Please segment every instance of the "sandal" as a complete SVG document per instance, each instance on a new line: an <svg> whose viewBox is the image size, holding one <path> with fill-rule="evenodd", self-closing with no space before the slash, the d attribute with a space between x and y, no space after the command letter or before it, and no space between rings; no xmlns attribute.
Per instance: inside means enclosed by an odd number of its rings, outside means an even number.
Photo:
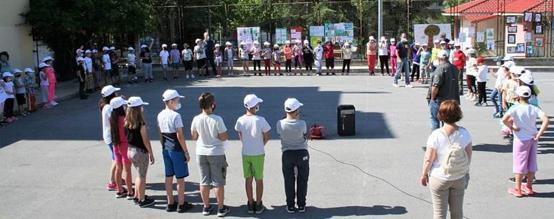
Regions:
<svg viewBox="0 0 554 219"><path fill-rule="evenodd" d="M518 198L524 197L523 196L523 195L519 189L513 188L509 188L508 190L508 194L509 193Z"/></svg>

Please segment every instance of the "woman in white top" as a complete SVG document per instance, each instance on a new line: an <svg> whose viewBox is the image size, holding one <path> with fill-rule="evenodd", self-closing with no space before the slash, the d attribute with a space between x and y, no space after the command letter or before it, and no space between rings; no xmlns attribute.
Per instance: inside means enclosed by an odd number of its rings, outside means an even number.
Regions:
<svg viewBox="0 0 554 219"><path fill-rule="evenodd" d="M432 132L427 141L427 145L420 182L424 186L429 185L432 198L434 213L434 218L446 218L448 207L450 211L451 218L463 218L463 203L464 193L469 181L469 169L472 153L472 142L470 133L464 128L455 124L462 119L462 112L457 102L453 100L445 100L440 106L437 117L440 121L444 122L444 126Z"/></svg>
<svg viewBox="0 0 554 219"><path fill-rule="evenodd" d="M378 53L381 71L382 74L384 74L385 67L386 65L386 69L387 75L390 75L389 68L389 48L388 46L386 37L383 36L378 46Z"/></svg>
<svg viewBox="0 0 554 219"><path fill-rule="evenodd" d="M345 42L341 50L342 50L343 65L342 70L342 75L344 75L345 71L345 67L346 69L346 74L348 75L350 71L350 67L352 54L352 49L349 43L347 42Z"/></svg>
<svg viewBox="0 0 554 219"><path fill-rule="evenodd" d="M239 54L241 61L243 69L243 74L247 74L247 73L249 70L248 62L249 58L249 51L247 47L245 42L241 42L239 48Z"/></svg>

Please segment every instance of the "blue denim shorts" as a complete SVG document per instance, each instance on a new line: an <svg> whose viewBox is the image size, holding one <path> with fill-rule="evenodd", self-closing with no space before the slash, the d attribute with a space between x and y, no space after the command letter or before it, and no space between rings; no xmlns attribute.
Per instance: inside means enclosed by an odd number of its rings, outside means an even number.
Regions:
<svg viewBox="0 0 554 219"><path fill-rule="evenodd" d="M184 178L188 176L189 176L188 164L187 164L184 152L180 151L165 150L165 148L162 153L163 155L164 164L165 168L165 176L167 177L171 177L175 176L177 179Z"/></svg>

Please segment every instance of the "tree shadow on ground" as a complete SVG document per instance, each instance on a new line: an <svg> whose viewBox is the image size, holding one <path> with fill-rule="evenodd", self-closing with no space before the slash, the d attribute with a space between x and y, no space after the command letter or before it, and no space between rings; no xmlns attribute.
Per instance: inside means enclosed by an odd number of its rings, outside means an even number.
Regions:
<svg viewBox="0 0 554 219"><path fill-rule="evenodd" d="M406 208L401 206L387 206L383 205L367 206L347 206L339 207L321 208L314 206L308 206L305 213L300 213L290 214L286 211L285 206L273 206L261 215L256 215L248 214L245 205L241 205L243 206L231 207L232 211L230 216L237 217L271 218L322 218L345 217L365 216L367 217L372 216L395 215L399 215L406 214L407 212Z"/></svg>

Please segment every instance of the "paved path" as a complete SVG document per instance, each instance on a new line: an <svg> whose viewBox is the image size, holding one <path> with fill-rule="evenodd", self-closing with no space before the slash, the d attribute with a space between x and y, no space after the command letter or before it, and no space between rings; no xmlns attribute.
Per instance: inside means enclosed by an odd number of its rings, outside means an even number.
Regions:
<svg viewBox="0 0 554 219"><path fill-rule="evenodd" d="M104 190L108 175L109 157L107 148L100 140L100 114L96 106L99 95L95 94L86 100L70 99L51 110L42 110L0 130L0 195L0 218L178 218L205 218L200 213L201 208L197 206L192 212L182 215L164 212L163 165L155 128L155 116L162 107L161 94L165 88L176 88L186 96L181 112L185 126L189 125L194 114L198 113L196 99L201 92L208 91L216 93L217 113L222 115L228 128L232 128L237 117L243 113L242 99L245 94L255 93L265 100L260 112L272 125L283 116L282 103L288 96L295 96L303 102L302 117L310 123L323 123L331 134L330 139L310 142L311 168L308 197L308 213L288 215L283 208L285 201L282 175L280 169L280 146L276 133L272 132L272 139L266 147L265 189L264 202L270 209L260 217L266 218L430 218L432 214L428 189L418 184L423 154L421 150L430 131L427 106L424 97L427 88L420 86L413 88L392 88L390 77L353 75L346 77L244 77L201 80L186 83L184 79L168 83L159 81L152 84L124 85L122 93L127 96L139 95L152 104L145 109L157 163L149 168L147 194L157 199L155 208L141 209L126 200L115 200L114 193ZM472 133L475 152L471 173L471 180L464 205L467 218L523 218L531 214L539 218L553 218L552 203L554 190L554 128L550 128L540 147L537 197L517 199L508 195L505 190L512 185L507 179L511 174L511 147L499 135L499 121L492 118L492 107L476 107L463 101L464 118L461 123ZM231 208L230 218L251 217L246 212L238 135L231 130L232 147L227 154L230 166L226 191L226 202ZM353 137L340 137L336 135L336 108L337 104L354 104L357 109L357 135ZM553 77L545 73L536 73L542 92L541 101L546 112L554 112ZM186 197L195 204L201 203L198 191L198 170L193 158ZM194 152L194 142L186 141Z"/></svg>

